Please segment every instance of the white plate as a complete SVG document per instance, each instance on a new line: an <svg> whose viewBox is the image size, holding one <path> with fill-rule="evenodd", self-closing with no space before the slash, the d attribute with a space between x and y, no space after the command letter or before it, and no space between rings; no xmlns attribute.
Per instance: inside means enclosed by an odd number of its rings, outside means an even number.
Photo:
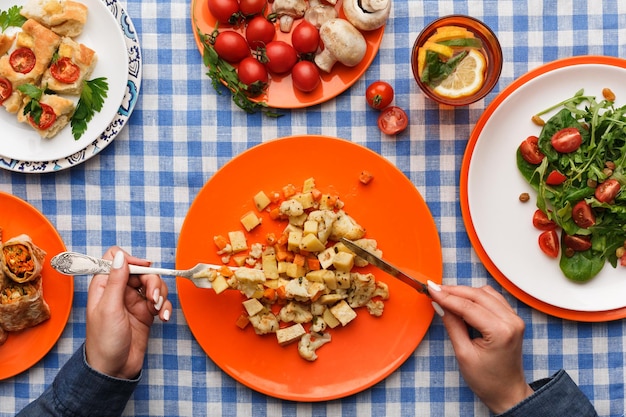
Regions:
<svg viewBox="0 0 626 417"><path fill-rule="evenodd" d="M478 123L468 146L468 153L474 144L473 152L465 158L470 158L467 173L467 201L471 226L479 241L486 253L497 269L490 271L497 277L498 271L518 288L535 298L554 307L582 312L599 312L626 307L626 269L619 266L615 269L607 263L600 274L587 283L576 283L567 279L559 268L558 260L549 258L540 251L537 240L540 232L532 226L532 216L536 208L536 193L523 179L516 166L516 151L520 143L529 135L538 135L541 129L531 122L532 115L570 97L582 87L587 94L602 98L601 90L607 86L615 92L617 105L626 105L626 84L622 82L626 77L625 61L612 58L617 62L608 64L598 63L596 59L581 60L579 56L576 62L566 61L522 84L499 103L493 103ZM525 204L519 201L519 195L527 191L531 196L531 201Z"/></svg>
<svg viewBox="0 0 626 417"><path fill-rule="evenodd" d="M136 103L141 81L141 54L136 32L130 19L117 0L79 0L89 8L88 19L81 35L76 40L95 50L98 56L98 62L90 78L106 77L109 84L109 91L102 110L89 122L87 130L79 140L74 140L69 125L52 139L43 139L29 126L17 122L15 115L0 110L0 124L3 130L3 139L0 143L0 167L20 172L35 173L49 172L71 167L92 157L110 143L124 126ZM14 0L12 4L23 5L28 0Z"/></svg>

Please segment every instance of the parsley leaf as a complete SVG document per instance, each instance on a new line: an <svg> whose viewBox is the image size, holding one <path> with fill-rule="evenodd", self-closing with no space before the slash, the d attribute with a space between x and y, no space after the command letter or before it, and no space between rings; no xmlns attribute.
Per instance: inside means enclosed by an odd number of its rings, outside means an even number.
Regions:
<svg viewBox="0 0 626 417"><path fill-rule="evenodd" d="M87 123L92 119L96 112L101 111L108 91L108 83L106 77L102 77L84 82L83 89L75 111L70 122L74 139L77 140L82 136L87 129Z"/></svg>
<svg viewBox="0 0 626 417"><path fill-rule="evenodd" d="M44 93L44 89L40 89L32 84L23 84L18 87L19 92L20 91L31 99L24 107L23 113L25 116L29 114L37 125L39 124L42 113L42 109L39 101Z"/></svg>
<svg viewBox="0 0 626 417"><path fill-rule="evenodd" d="M8 27L21 27L26 20L26 18L20 14L21 6L11 6L8 10L4 11L0 11L0 28L3 33Z"/></svg>

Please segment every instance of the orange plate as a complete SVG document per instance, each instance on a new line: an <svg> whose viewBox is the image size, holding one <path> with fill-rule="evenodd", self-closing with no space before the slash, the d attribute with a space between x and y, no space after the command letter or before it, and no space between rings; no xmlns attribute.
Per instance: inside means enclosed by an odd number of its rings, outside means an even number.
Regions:
<svg viewBox="0 0 626 417"><path fill-rule="evenodd" d="M50 319L32 328L17 332L10 332L6 343L0 346L0 355L2 362L0 369L0 380L14 376L28 369L39 361L54 346L64 329L68 319L72 304L73 294L73 280L55 271L50 265L48 260L56 254L65 251L65 246L60 236L53 226L37 209L20 199L12 195L0 192L0 223L3 239L7 240L22 233L28 234L35 244L47 252L46 260L42 271L44 298L49 305L51 312Z"/></svg>
<svg viewBox="0 0 626 417"><path fill-rule="evenodd" d="M480 259L490 273L504 288L521 301L544 313L565 319L588 322L599 322L626 318L626 308L620 307L610 309L598 308L594 311L555 306L556 301L570 291L582 301L591 296L590 284L605 286L598 278L579 286L568 282L559 269L557 261L551 262L537 278L532 274L524 274L522 282L529 287L524 290L514 283L510 272L508 277L500 270L511 267L501 255L489 254L480 238L486 231L477 229L470 210L468 185L470 169L474 160L481 159L476 167L488 165L485 155L489 158L499 156L504 162L502 167L491 165L492 170L499 173L497 178L504 178L509 184L498 184L500 180L488 181L484 186L497 191L498 196L484 203L495 205L500 214L492 217L502 231L500 245L509 251L508 259L512 261L519 257L528 266L550 262L539 250L535 240L520 242L521 236L511 228L512 215L519 210L527 210L528 228L532 229L531 217L536 205L520 205L517 198L527 184L520 177L515 162L515 150L526 136L483 134L493 123L492 117L497 112L506 118L516 118L511 121L497 121L512 132L532 132L538 129L530 120L532 114L525 111L520 112L521 108L531 107L530 112L539 111L560 100L570 97L579 89L585 88L585 93L594 95L599 94L602 87L617 87L617 97L623 97L626 91L618 81L612 81L614 74L607 77L604 72L626 69L626 60L602 56L579 56L555 61L530 71L513 82L499 94L487 108L477 123L469 139L462 165L460 195L463 218L470 240ZM550 82L549 88L540 88L536 94L529 90L538 82ZM550 291L553 302L544 296L548 282L550 286L561 286L561 290ZM528 256L521 253L531 246L537 254ZM528 96L537 101L528 106ZM548 81L540 81L542 76L549 77ZM602 305L602 296L595 303ZM502 153L500 147L509 147ZM531 256L536 256L532 262L528 262ZM482 152L477 150L480 141ZM600 290L612 291L610 287ZM523 274L525 266L519 268ZM609 264L604 269L611 269Z"/></svg>
<svg viewBox="0 0 626 417"><path fill-rule="evenodd" d="M367 50L364 58L356 67L347 67L339 63L335 64L331 73L320 72L322 80L321 85L310 93L303 93L293 87L290 74L280 75L270 74L271 80L266 93L253 100L263 101L273 108L291 109L302 108L322 103L335 97L348 89L362 76L369 67L377 54L384 32L384 27L372 31L362 32L367 43ZM215 29L216 21L208 9L208 0L192 0L191 22L195 40L200 52L204 53L204 49L198 35L198 29L205 34L210 34ZM276 40L281 40L291 44L291 33L286 34L281 32L276 23L277 31ZM344 16L341 8L342 0L338 0L336 7L340 10L340 17ZM298 25L301 21L295 21L292 30ZM225 26L219 30L227 28Z"/></svg>
<svg viewBox="0 0 626 417"><path fill-rule="evenodd" d="M346 140L319 136L296 136L271 141L251 148L226 164L208 181L193 202L182 228L178 245L176 264L178 268L187 268L199 262L220 262L212 240L214 235L242 229L239 219L242 214L254 208L252 197L259 191L278 191L289 182L300 187L305 179L313 176L321 192L337 192L345 204L346 211L367 229L367 236L376 239L386 259L409 272L420 271L436 282L442 282L442 258L438 232L428 208L418 191L403 173L385 159L366 148ZM238 329L234 323L243 310L241 303L245 298L234 290L217 295L211 290L198 289L186 279L177 279L177 290L183 312L196 339L207 354L221 369L241 383L264 394L288 400L303 401L318 401L335 399L359 392L382 380L395 370L410 356L424 336L434 315L430 299L390 276L369 266L364 271L374 273L378 279L389 284L390 298L386 303L383 316L377 319L361 309L357 318L346 327L331 330L332 342L320 348L316 362L307 362L298 355L296 343L281 348L273 335L257 336L249 325L245 330ZM261 242L268 231L281 232L285 225L270 220L265 212L262 225L253 230L248 242ZM359 173L368 169L375 178L366 186L359 183Z"/></svg>

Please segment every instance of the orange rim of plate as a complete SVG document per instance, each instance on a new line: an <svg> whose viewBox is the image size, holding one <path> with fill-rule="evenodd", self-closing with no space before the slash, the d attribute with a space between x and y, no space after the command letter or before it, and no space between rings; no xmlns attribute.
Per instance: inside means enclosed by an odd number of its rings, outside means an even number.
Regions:
<svg viewBox="0 0 626 417"><path fill-rule="evenodd" d="M0 380L12 377L28 369L45 356L56 343L61 335L67 323L72 306L73 294L73 279L57 272L49 265L49 259L58 253L65 251L65 246L60 236L52 224L35 208L26 202L12 195L0 192L0 214L3 239L7 240L22 233L28 234L35 244L47 252L46 259L42 272L44 298L50 307L51 313L50 319L34 327L17 332L9 332L8 339L0 348L0 355L3 359L3 364L0 368Z"/></svg>
<svg viewBox="0 0 626 417"><path fill-rule="evenodd" d="M367 229L367 236L377 240L385 258L407 272L421 272L440 284L443 270L441 248L437 229L429 209L416 188L401 171L377 153L346 140L322 136L305 135L272 140L247 150L223 166L203 187L192 204L181 229L176 256L176 267L186 268L199 262L221 262L213 241L214 235L242 229L239 219L248 210L255 210L252 198L258 191L277 191L289 182L300 187L305 178L314 177L321 192L336 192L344 202L346 211ZM347 326L330 330L332 341L319 349L317 361L309 362L298 356L296 343L280 348L274 335L257 336L250 325L242 331L234 323L243 311L241 303L245 298L235 290L216 295L212 290L197 289L189 280L177 278L177 289L181 307L194 337L213 362L234 379L259 392L282 399L298 401L322 401L340 398L362 391L387 377L410 356L423 338L433 318L433 310L429 298L389 275L368 266L362 272L372 272L377 279L388 284L390 292L382 317L372 317L364 308L358 309L358 317ZM248 236L248 243L261 242L268 231L281 232L285 224L271 221L266 213L259 213L264 222ZM367 186L359 183L359 174L367 168L375 177Z"/></svg>
<svg viewBox="0 0 626 417"><path fill-rule="evenodd" d="M362 76L372 63L378 51L384 32L384 27L371 31L361 31L367 43L366 54L361 62L355 67L347 67L339 63L335 64L331 73L320 72L322 83L313 91L308 93L300 92L292 86L291 74L283 75L270 74L271 79L270 84L266 93L251 99L257 102L263 101L270 107L280 109L294 109L303 108L319 104L334 98L348 89ZM207 0L193 0L191 7L191 23L195 41L201 54L205 52L198 33L198 29L205 34L211 34L215 28L216 21L208 9ZM276 40L283 40L291 45L291 33L284 34L277 29ZM225 26L219 30L234 30L230 26ZM294 22L294 28L300 23L301 19ZM336 7L340 7L342 0L338 0ZM340 18L344 11L340 10Z"/></svg>
<svg viewBox="0 0 626 417"><path fill-rule="evenodd" d="M462 215L469 238L480 259L488 271L498 283L519 300L540 311L553 316L574 321L591 322L600 322L621 319L626 317L626 307L607 311L577 311L554 306L538 299L520 289L501 272L488 255L481 243L473 224L469 208L468 193L468 176L473 153L482 131L493 114L506 98L531 80L549 72L569 66L588 64L600 64L626 68L626 60L613 57L601 56L579 56L554 61L532 70L517 79L497 95L478 120L470 136L462 162L460 196Z"/></svg>

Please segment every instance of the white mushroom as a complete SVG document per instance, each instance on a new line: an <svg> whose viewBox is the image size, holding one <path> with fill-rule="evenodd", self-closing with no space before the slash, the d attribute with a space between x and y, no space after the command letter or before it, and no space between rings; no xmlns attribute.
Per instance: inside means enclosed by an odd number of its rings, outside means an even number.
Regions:
<svg viewBox="0 0 626 417"><path fill-rule="evenodd" d="M355 27L361 30L368 31L377 29L383 26L386 22L389 16L391 7L391 0L343 0L343 10L347 20L351 22Z"/></svg>
<svg viewBox="0 0 626 417"><path fill-rule="evenodd" d="M291 30L294 20L303 17L308 7L305 0L275 0L273 6L273 11L279 18L279 27L282 32L287 33Z"/></svg>
<svg viewBox="0 0 626 417"><path fill-rule="evenodd" d="M323 50L315 56L315 64L322 70L329 73L337 61L349 67L357 66L363 59L366 53L367 45L365 39L359 30L347 21L339 18L335 18L328 21L320 27L320 38L324 46Z"/></svg>
<svg viewBox="0 0 626 417"><path fill-rule="evenodd" d="M327 4L322 4L315 0L311 0L309 3L309 7L305 13L304 18L306 20L314 26L319 29L323 23L330 19L338 17L337 11L334 7Z"/></svg>

